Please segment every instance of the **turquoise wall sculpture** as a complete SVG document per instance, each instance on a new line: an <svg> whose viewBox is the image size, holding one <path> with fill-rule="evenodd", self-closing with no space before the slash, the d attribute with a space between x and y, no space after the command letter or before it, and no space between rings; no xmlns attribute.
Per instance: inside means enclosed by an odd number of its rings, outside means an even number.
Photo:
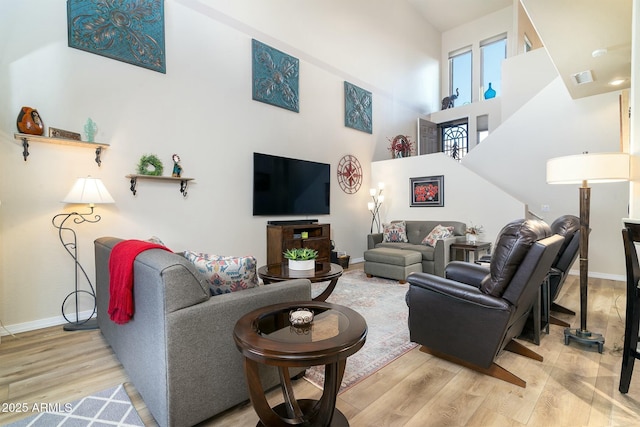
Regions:
<svg viewBox="0 0 640 427"><path fill-rule="evenodd" d="M164 27L164 0L67 0L68 46L156 71L166 74Z"/></svg>
<svg viewBox="0 0 640 427"><path fill-rule="evenodd" d="M345 81L344 84L345 110L345 126L352 128L372 134L372 93L356 86Z"/></svg>
<svg viewBox="0 0 640 427"><path fill-rule="evenodd" d="M258 101L284 108L299 113L299 60L252 38L252 76L253 82L252 99Z"/></svg>

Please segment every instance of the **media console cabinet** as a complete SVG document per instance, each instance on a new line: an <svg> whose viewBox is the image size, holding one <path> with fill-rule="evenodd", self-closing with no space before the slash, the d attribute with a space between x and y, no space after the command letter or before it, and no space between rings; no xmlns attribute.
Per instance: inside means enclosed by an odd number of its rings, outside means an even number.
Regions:
<svg viewBox="0 0 640 427"><path fill-rule="evenodd" d="M267 224L267 264L275 264L284 261L283 252L288 249L297 248L310 248L318 251L318 261L330 261L331 249L330 228L330 224L307 224L279 225Z"/></svg>

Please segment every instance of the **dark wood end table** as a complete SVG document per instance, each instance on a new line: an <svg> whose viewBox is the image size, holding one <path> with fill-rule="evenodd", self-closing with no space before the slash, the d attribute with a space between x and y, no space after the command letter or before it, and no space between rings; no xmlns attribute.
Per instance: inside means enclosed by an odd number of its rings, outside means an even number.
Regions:
<svg viewBox="0 0 640 427"><path fill-rule="evenodd" d="M244 357L244 368L252 404L261 421L256 426L349 426L348 419L335 407L337 395L344 373L347 358L358 351L365 343L367 332L366 320L355 311L347 307L318 301L301 301L276 304L255 310L245 315L236 323L233 334L236 345ZM325 365L324 391L320 400L296 399L289 373L289 368L314 366ZM278 367L285 402L273 408L268 405L258 372L259 363ZM315 316L311 324L300 327L292 326L289 320L290 311L299 308L307 308L313 311Z"/></svg>
<svg viewBox="0 0 640 427"><path fill-rule="evenodd" d="M464 254L464 261L469 262L470 260L469 254L472 252L474 253L474 262L478 261L480 252L490 253L491 247L491 242L481 242L479 241L474 243L460 242L450 244L450 259L452 260L456 259L455 255L458 250L462 250Z"/></svg>
<svg viewBox="0 0 640 427"><path fill-rule="evenodd" d="M284 262L262 266L257 271L258 275L266 284L300 278L307 278L313 283L327 281L331 281L322 293L313 299L315 301L326 301L327 298L334 290L339 278L343 273L343 268L339 265L324 261L316 261L314 270L290 270L287 261Z"/></svg>

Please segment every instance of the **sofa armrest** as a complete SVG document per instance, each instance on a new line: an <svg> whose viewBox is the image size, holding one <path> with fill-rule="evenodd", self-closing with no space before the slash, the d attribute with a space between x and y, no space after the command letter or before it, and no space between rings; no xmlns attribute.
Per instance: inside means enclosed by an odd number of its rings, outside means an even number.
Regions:
<svg viewBox="0 0 640 427"><path fill-rule="evenodd" d="M376 233L374 234L369 234L367 237L367 249L371 249L375 248L377 244L381 243L383 240L383 234L381 233Z"/></svg>
<svg viewBox="0 0 640 427"><path fill-rule="evenodd" d="M243 369L243 358L234 341L233 332L236 322L245 314L261 307L284 302L307 301L311 300L311 285L308 279L295 279L261 286L241 291L214 296L207 301L169 314L167 318L167 355L169 396L172 407L169 416L181 420L182 425L192 425L245 400L249 396ZM263 386L267 389L279 383L278 370L272 367L261 367L261 378Z"/></svg>
<svg viewBox="0 0 640 427"><path fill-rule="evenodd" d="M453 236L440 240L438 240L434 249L434 274L443 278L445 274L445 269L450 261L450 248L453 243L460 242L465 240L464 236Z"/></svg>

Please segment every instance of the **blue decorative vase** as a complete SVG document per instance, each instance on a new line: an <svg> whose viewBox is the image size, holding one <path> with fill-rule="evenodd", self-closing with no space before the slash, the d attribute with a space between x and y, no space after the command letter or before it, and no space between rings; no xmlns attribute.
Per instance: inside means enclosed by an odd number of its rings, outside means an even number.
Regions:
<svg viewBox="0 0 640 427"><path fill-rule="evenodd" d="M490 81L488 89L485 91L484 96L485 99L490 99L495 97L496 96L496 92L492 87L492 85Z"/></svg>

